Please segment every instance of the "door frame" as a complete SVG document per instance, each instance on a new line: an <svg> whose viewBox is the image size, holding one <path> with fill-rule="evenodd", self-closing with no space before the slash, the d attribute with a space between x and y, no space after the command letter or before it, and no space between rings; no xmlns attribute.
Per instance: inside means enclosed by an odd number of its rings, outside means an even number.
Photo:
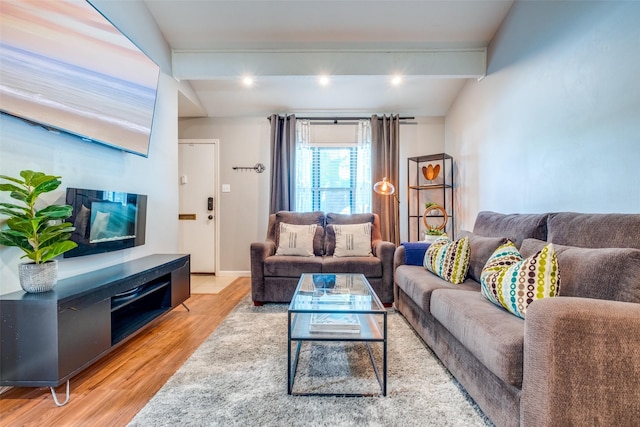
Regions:
<svg viewBox="0 0 640 427"><path fill-rule="evenodd" d="M214 150L214 173L216 184L214 188L214 193L215 225L214 252L215 250L214 263L215 276L219 276L220 254L220 199L218 190L220 181L219 152L220 139L178 139L178 144L213 144Z"/></svg>

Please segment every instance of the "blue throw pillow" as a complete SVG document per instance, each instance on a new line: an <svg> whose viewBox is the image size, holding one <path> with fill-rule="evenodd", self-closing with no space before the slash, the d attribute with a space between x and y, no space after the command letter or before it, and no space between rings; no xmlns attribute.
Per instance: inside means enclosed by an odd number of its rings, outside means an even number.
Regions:
<svg viewBox="0 0 640 427"><path fill-rule="evenodd" d="M405 265L417 265L422 266L423 264L424 256L427 249L430 245L430 243L424 242L403 242L402 244L405 248Z"/></svg>

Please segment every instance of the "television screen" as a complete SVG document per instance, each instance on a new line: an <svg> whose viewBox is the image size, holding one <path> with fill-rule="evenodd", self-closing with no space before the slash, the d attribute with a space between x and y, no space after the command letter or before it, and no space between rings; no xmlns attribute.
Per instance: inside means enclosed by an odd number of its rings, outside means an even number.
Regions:
<svg viewBox="0 0 640 427"><path fill-rule="evenodd" d="M0 112L73 134L85 139L104 144L147 157L160 68L85 0L1 0L0 31Z"/></svg>
<svg viewBox="0 0 640 427"><path fill-rule="evenodd" d="M66 203L73 207L73 212L71 218L67 220L72 223L75 229L70 238L77 243L78 247L63 254L65 258L114 251L145 244L147 195L118 192L72 188L67 188L66 197Z"/></svg>

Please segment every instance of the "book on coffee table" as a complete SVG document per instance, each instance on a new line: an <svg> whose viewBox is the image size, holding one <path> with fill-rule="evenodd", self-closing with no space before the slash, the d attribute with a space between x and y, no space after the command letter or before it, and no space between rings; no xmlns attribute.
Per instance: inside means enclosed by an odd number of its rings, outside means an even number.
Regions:
<svg viewBox="0 0 640 427"><path fill-rule="evenodd" d="M311 316L309 332L338 333L360 333L360 322L358 316L352 313L313 313Z"/></svg>

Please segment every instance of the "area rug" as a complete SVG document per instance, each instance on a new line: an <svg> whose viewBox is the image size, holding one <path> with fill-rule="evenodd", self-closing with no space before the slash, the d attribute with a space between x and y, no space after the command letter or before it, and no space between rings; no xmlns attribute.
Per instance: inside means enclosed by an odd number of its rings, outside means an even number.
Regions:
<svg viewBox="0 0 640 427"><path fill-rule="evenodd" d="M388 316L388 396L354 397L328 396L293 396L287 394L287 304L271 304L256 308L246 296L225 320L132 420L129 426L420 426L492 426L490 422L413 331L402 316L391 309ZM380 391L366 348L362 343L304 343L293 391L375 393Z"/></svg>

